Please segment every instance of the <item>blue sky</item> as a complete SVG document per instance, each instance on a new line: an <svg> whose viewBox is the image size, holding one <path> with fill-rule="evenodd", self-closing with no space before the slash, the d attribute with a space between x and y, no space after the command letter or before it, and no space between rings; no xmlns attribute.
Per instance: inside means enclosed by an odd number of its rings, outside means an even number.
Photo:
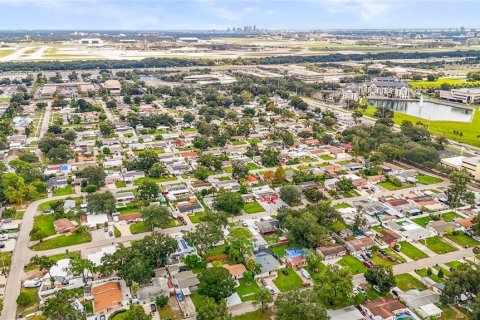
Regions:
<svg viewBox="0 0 480 320"><path fill-rule="evenodd" d="M251 0L237 1L231 0L65 0L0 0L0 29L26 29L105 30L122 29L126 30L223 29L256 24L259 28L280 29L313 29L402 28L438 28L479 27L480 1L447 0L392 0L388 1L380 0Z"/></svg>

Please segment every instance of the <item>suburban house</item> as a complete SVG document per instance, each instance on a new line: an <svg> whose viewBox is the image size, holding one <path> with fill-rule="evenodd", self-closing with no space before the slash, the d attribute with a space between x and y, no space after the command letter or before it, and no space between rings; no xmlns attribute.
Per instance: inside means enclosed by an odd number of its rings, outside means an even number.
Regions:
<svg viewBox="0 0 480 320"><path fill-rule="evenodd" d="M390 248L393 248L401 238L401 236L395 232L391 230L387 229L383 229L377 236L377 238L381 244L386 245Z"/></svg>
<svg viewBox="0 0 480 320"><path fill-rule="evenodd" d="M360 306L363 311L369 319L382 320L393 320L398 319L397 316L404 313L409 310L403 303L398 300L391 297L380 297L374 300L364 302Z"/></svg>
<svg viewBox="0 0 480 320"><path fill-rule="evenodd" d="M74 223L68 219L64 218L54 221L54 227L57 234L62 234L71 233L75 232L76 228L76 223Z"/></svg>

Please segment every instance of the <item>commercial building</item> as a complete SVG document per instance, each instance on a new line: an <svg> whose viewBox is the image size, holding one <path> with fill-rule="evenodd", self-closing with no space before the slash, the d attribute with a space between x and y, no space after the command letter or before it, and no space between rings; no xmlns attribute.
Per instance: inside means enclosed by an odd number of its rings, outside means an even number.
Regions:
<svg viewBox="0 0 480 320"><path fill-rule="evenodd" d="M440 91L440 98L451 101L459 102L467 104L471 104L480 101L480 88L461 88L457 89L453 89L449 91L443 90Z"/></svg>
<svg viewBox="0 0 480 320"><path fill-rule="evenodd" d="M461 169L467 170L466 171L476 180L480 180L480 157L466 157L462 159Z"/></svg>

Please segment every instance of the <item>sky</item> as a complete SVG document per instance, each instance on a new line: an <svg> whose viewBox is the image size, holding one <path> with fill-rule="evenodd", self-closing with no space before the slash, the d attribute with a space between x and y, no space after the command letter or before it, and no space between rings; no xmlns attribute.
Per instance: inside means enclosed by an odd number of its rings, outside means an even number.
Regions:
<svg viewBox="0 0 480 320"><path fill-rule="evenodd" d="M310 29L394 29L435 28L475 28L480 27L480 1L476 0L387 0L279 0L137 0L0 0L0 30L28 29L77 30L201 30L214 29L219 30L247 25L255 25L259 28L299 30Z"/></svg>

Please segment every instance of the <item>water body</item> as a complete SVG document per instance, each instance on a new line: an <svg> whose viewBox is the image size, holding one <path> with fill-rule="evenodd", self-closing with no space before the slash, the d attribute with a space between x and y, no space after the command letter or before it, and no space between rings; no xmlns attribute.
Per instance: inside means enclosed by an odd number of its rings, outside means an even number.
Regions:
<svg viewBox="0 0 480 320"><path fill-rule="evenodd" d="M472 121L474 111L472 109L460 108L424 100L422 106L419 101L390 100L374 99L368 99L368 103L378 107L387 107L395 112L403 113L409 115L432 121L447 121L470 122Z"/></svg>

